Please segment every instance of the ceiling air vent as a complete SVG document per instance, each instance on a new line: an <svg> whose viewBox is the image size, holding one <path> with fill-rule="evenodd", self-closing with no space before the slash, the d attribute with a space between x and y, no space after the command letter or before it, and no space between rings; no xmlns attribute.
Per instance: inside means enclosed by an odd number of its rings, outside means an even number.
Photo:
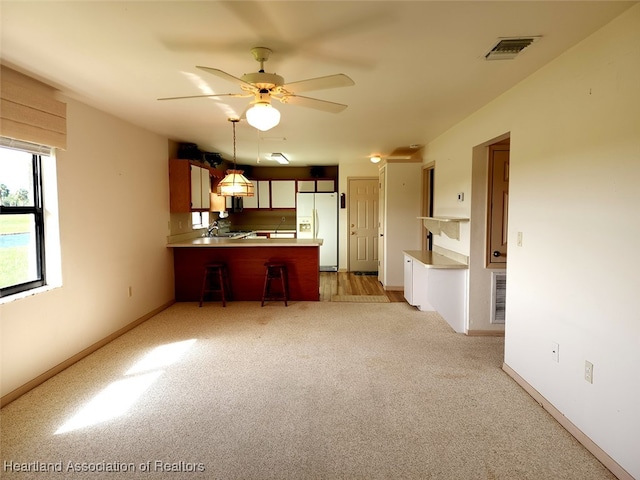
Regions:
<svg viewBox="0 0 640 480"><path fill-rule="evenodd" d="M497 43L484 57L488 60L505 60L514 58L523 50L530 45L540 37L520 37L516 38L501 38Z"/></svg>

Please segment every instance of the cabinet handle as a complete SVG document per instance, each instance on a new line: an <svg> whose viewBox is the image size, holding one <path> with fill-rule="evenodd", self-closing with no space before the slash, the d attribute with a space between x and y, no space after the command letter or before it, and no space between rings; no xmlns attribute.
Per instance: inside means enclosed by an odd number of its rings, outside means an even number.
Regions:
<svg viewBox="0 0 640 480"><path fill-rule="evenodd" d="M356 232L352 231L351 234L352 235L356 235Z"/></svg>

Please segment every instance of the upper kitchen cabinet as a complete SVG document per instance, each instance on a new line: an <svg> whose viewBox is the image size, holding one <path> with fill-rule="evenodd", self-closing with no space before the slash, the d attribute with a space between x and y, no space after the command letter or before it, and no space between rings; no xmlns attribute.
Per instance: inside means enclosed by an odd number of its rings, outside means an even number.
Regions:
<svg viewBox="0 0 640 480"><path fill-rule="evenodd" d="M267 209L271 208L271 204L270 201L271 197L270 188L270 180L259 180L258 183L258 195L257 193L258 208Z"/></svg>
<svg viewBox="0 0 640 480"><path fill-rule="evenodd" d="M314 179L310 180L297 180L297 191L301 192L320 193L318 192L327 193L332 193L336 191L335 184L335 180L331 179Z"/></svg>
<svg viewBox="0 0 640 480"><path fill-rule="evenodd" d="M210 177L210 173L208 169L194 165L191 165L191 209L209 209L210 203L211 182Z"/></svg>
<svg viewBox="0 0 640 480"><path fill-rule="evenodd" d="M296 208L296 180L271 180L271 208Z"/></svg>
<svg viewBox="0 0 640 480"><path fill-rule="evenodd" d="M254 194L255 195L251 196L243 197L243 208L258 208L259 188L258 181L254 180L249 180L253 184Z"/></svg>
<svg viewBox="0 0 640 480"><path fill-rule="evenodd" d="M211 184L211 177L213 173L216 177L221 175L216 175L216 171L205 166L189 160L177 159L169 159L170 206L171 213L190 212L196 210L203 210L209 208Z"/></svg>

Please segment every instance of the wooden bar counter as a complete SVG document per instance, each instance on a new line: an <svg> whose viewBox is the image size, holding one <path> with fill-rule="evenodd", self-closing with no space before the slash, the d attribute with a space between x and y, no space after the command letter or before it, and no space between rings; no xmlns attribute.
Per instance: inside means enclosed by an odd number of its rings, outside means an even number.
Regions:
<svg viewBox="0 0 640 480"><path fill-rule="evenodd" d="M227 263L234 301L261 301L265 274L265 262L281 262L286 264L289 278L289 295L291 300L306 301L319 301L319 248L322 243L322 239L295 239L279 238L275 239L259 238L235 239L202 237L168 244L174 254L175 294L176 301L199 301L205 263L219 261Z"/></svg>

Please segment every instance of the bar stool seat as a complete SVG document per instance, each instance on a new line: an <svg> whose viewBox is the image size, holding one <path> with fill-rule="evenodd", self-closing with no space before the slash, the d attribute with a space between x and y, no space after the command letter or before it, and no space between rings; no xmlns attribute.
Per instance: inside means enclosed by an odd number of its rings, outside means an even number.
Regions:
<svg viewBox="0 0 640 480"><path fill-rule="evenodd" d="M265 301L276 300L283 300L285 305L288 306L289 289L288 280L287 267L285 263L268 262L264 264L266 268L264 286L261 306L264 306ZM280 285L277 291L273 291L273 281L280 279Z"/></svg>
<svg viewBox="0 0 640 480"><path fill-rule="evenodd" d="M222 301L222 306L226 308L226 303L227 297L231 298L231 290L227 266L224 262L212 262L205 265L199 306L202 307L206 293L219 293Z"/></svg>

